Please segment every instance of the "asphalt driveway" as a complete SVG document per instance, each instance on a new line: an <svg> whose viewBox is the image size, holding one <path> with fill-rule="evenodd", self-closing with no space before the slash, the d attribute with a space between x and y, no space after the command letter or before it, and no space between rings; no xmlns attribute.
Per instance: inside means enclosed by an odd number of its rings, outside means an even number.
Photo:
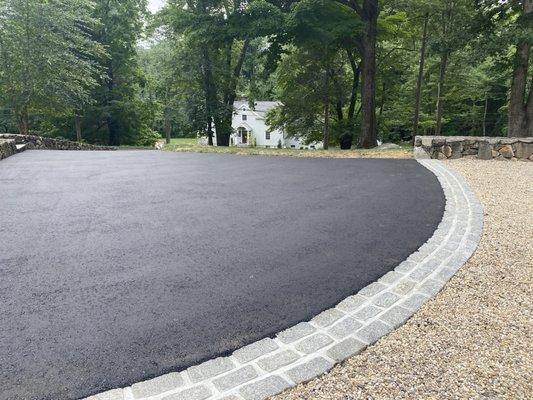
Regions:
<svg viewBox="0 0 533 400"><path fill-rule="evenodd" d="M319 159L241 156L143 151L95 152L28 151L0 161L0 399L74 399L174 371L223 354L309 318L359 290L397 265L429 238L441 220L445 199L436 178L414 160L356 159Z"/></svg>

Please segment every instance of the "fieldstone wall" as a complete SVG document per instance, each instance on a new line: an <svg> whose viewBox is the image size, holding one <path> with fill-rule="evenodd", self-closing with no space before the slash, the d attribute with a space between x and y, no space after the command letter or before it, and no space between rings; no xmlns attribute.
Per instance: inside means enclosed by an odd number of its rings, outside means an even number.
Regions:
<svg viewBox="0 0 533 400"><path fill-rule="evenodd" d="M0 134L0 139L11 139L15 141L15 144L26 144L28 149L37 149L60 150L116 150L116 147L97 145L60 139L30 135L8 134Z"/></svg>
<svg viewBox="0 0 533 400"><path fill-rule="evenodd" d="M16 145L14 140L12 139L1 139L0 137L0 160L1 160L10 156L16 153Z"/></svg>
<svg viewBox="0 0 533 400"><path fill-rule="evenodd" d="M474 158L486 160L496 159L501 160L526 160L533 161L533 137L521 138L493 137L453 136L416 136L415 141L414 154L416 158L450 159L465 158Z"/></svg>

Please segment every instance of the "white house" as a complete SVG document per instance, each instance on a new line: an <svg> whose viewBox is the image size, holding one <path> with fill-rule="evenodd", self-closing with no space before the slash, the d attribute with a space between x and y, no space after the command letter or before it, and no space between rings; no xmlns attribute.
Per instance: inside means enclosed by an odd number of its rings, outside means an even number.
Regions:
<svg viewBox="0 0 533 400"><path fill-rule="evenodd" d="M295 137L286 137L281 130L275 129L270 132L265 119L268 111L281 104L279 101L258 101L254 103L254 107L250 107L248 100L239 100L234 102L234 111L232 121L232 127L233 131L230 137L230 146L240 146L244 147L253 146L268 148L275 148L280 146L284 148L294 148L298 149L305 148L319 148L322 144L314 143L310 145L305 145L303 140ZM207 138L204 136L199 139L200 144L207 144ZM216 145L216 137L213 138L214 145Z"/></svg>

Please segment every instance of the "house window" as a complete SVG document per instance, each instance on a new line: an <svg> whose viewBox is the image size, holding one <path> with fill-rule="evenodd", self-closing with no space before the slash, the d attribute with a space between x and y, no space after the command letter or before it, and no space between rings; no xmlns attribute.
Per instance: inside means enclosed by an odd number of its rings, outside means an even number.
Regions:
<svg viewBox="0 0 533 400"><path fill-rule="evenodd" d="M242 114L242 120L245 121L247 120L247 115L246 114Z"/></svg>
<svg viewBox="0 0 533 400"><path fill-rule="evenodd" d="M271 137L270 132L267 131L265 134L265 138L266 140L270 140Z"/></svg>

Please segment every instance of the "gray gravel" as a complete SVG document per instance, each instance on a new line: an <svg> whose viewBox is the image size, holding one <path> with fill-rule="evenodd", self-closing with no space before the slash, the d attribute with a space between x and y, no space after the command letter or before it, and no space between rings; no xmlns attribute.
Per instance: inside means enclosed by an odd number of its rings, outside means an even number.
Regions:
<svg viewBox="0 0 533 400"><path fill-rule="evenodd" d="M476 253L435 298L424 305L406 324L382 339L362 353L337 366L327 374L306 384L299 385L273 398L273 400L394 399L464 399L527 399L533 396L533 323L532 315L533 273L533 204L532 199L533 163L466 160L447 161L447 165L464 176L483 204L485 211L485 224L482 238Z"/></svg>

